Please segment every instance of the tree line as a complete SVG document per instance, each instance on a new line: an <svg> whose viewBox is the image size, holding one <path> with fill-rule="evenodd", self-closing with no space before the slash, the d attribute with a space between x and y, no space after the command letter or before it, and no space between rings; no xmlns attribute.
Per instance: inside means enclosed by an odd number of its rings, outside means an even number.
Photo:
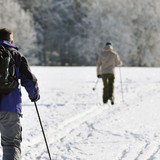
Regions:
<svg viewBox="0 0 160 160"><path fill-rule="evenodd" d="M112 42L114 48L120 55L123 61L126 66L159 66L160 64L159 56L160 44L159 46L160 38L159 34L160 32L159 22L160 24L160 16L159 12L160 2L155 0L151 1L147 0L146 1L120 0L113 1L109 0L36 0L29 0L25 1L21 0L1 0L0 4L0 23L2 27L5 26L9 27L15 32L15 42L20 48L23 54L28 57L31 64L36 65L67 65L71 66L90 65L95 65L97 56L101 51L106 42L108 41Z"/></svg>

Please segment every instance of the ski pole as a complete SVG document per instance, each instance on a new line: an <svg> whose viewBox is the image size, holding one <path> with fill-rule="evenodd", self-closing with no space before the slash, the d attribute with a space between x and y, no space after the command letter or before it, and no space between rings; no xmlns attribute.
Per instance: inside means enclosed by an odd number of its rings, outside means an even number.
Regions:
<svg viewBox="0 0 160 160"><path fill-rule="evenodd" d="M53 160L51 158L51 154L50 153L47 141L43 127L40 116L36 102L34 102L37 113L40 124L42 131L45 142L47 149L49 157L50 160Z"/></svg>
<svg viewBox="0 0 160 160"><path fill-rule="evenodd" d="M99 79L98 77L95 83L95 87L94 85L93 90L94 92L96 88L99 81Z"/></svg>
<svg viewBox="0 0 160 160"><path fill-rule="evenodd" d="M121 71L121 67L119 67L120 80L121 86L122 99L123 103L124 101L124 97L123 90L122 77Z"/></svg>

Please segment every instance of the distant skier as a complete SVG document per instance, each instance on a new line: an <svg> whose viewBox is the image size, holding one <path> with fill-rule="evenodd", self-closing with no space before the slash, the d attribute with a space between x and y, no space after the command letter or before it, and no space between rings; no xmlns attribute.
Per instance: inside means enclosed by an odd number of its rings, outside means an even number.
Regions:
<svg viewBox="0 0 160 160"><path fill-rule="evenodd" d="M103 103L107 103L109 99L110 100L112 105L114 104L114 87L115 71L115 67L119 65L119 67L122 63L118 54L114 50L113 52L113 47L111 43L109 42L107 42L101 53L98 58L97 65L97 76L98 78L102 78L104 88L103 89Z"/></svg>

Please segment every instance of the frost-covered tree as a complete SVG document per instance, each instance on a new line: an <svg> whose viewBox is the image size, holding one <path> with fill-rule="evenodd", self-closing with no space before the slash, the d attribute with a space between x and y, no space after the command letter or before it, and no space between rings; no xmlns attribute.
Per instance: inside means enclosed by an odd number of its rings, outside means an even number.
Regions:
<svg viewBox="0 0 160 160"><path fill-rule="evenodd" d="M123 60L126 65L147 66L158 66L160 63L159 59L156 58L160 55L159 50L160 45L159 44L160 36L158 36L160 29L159 27L160 17L158 13L159 11L160 2L156 1L152 1L152 2L148 0L144 1L120 0L113 1L109 0L93 0L93 2L86 18L90 23L90 29L88 33L87 40L88 43L85 43L85 48L90 47L90 50L99 49L101 42L103 46L106 41L112 41L115 48L120 53ZM91 44L97 47L93 48Z"/></svg>
<svg viewBox="0 0 160 160"><path fill-rule="evenodd" d="M0 27L3 28L5 27L10 29L14 32L14 36L15 44L19 47L21 52L26 56L28 57L30 63L32 64L36 64L38 61L38 59L34 56L38 53L37 46L37 41L36 32L35 32L33 19L31 13L29 12L24 11L20 6L19 3L14 0L0 0Z"/></svg>
<svg viewBox="0 0 160 160"><path fill-rule="evenodd" d="M20 0L2 0L6 3L14 3L17 9L15 14L17 15L15 21L12 25L20 26L20 22L22 22L21 26L23 26L28 31L28 35L23 34L21 41L25 39L23 36L29 36L33 38L26 38L27 48L37 46L35 45L29 45L38 43L38 47L34 48L38 54L37 58L39 59L41 65L96 65L96 57L106 42L111 41L116 51L119 52L125 65L132 66L160 66L159 54L160 46L159 44L160 40L159 32L160 34L160 16L159 12L160 2L156 0L141 0L137 1L129 0L118 0L114 1L110 0L26 0L28 1ZM0 17L2 22L6 15L0 10L4 14ZM7 8L12 7L8 4ZM11 11L9 8L7 12ZM20 6L16 3L19 2ZM5 7L1 7L0 9Z"/></svg>
<svg viewBox="0 0 160 160"><path fill-rule="evenodd" d="M85 61L85 58L81 58L81 60L79 60L79 56L81 56L81 50L75 46L82 45L80 44L84 42L76 41L82 39L86 35L85 31L86 32L85 28L86 22L83 22L83 18L85 17L85 13L88 5L86 3L85 0L49 0L48 1L44 0L39 1L37 0L29 1L25 1L19 0L19 2L24 9L27 10L29 9L33 14L36 23L38 23L41 28L37 30L37 34L38 36L39 43L43 45L43 52L41 52L41 60L42 64L54 64L55 60L59 60L60 64L63 65L70 64L68 65L79 64L83 64L81 63ZM82 7L83 3L87 5L84 7Z"/></svg>

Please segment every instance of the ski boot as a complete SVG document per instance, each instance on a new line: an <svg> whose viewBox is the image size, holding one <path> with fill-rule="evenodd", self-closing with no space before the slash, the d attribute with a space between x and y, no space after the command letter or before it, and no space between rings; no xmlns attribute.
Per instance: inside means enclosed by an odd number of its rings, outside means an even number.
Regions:
<svg viewBox="0 0 160 160"><path fill-rule="evenodd" d="M103 97L103 104L107 104L108 100L109 99L104 99Z"/></svg>
<svg viewBox="0 0 160 160"><path fill-rule="evenodd" d="M112 105L114 105L114 97L112 97L110 98L111 104Z"/></svg>

